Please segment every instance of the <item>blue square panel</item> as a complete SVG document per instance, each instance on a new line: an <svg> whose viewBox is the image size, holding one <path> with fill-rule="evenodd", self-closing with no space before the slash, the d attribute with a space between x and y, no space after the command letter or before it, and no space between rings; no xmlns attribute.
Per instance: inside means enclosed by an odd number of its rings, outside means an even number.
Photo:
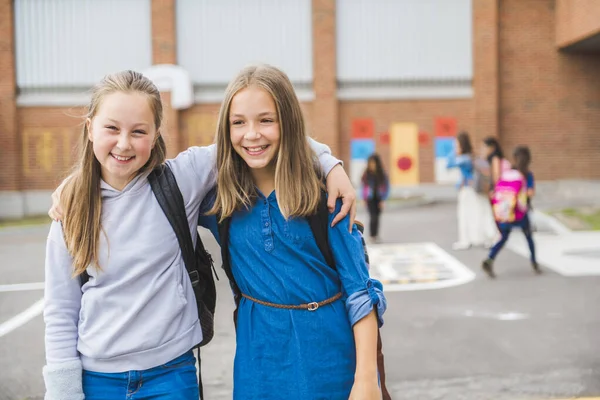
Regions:
<svg viewBox="0 0 600 400"><path fill-rule="evenodd" d="M355 139L351 141L351 159L368 159L369 156L375 152L375 141L372 139Z"/></svg>
<svg viewBox="0 0 600 400"><path fill-rule="evenodd" d="M443 158L447 157L454 151L454 147L455 139L452 137L439 137L435 139L435 158Z"/></svg>

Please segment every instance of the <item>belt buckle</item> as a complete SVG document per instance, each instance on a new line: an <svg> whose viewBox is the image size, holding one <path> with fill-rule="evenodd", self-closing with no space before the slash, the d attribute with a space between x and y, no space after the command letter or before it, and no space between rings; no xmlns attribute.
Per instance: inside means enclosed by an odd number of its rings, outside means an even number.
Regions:
<svg viewBox="0 0 600 400"><path fill-rule="evenodd" d="M316 302L312 302L308 304L308 311L314 311L318 309L319 308L319 304Z"/></svg>

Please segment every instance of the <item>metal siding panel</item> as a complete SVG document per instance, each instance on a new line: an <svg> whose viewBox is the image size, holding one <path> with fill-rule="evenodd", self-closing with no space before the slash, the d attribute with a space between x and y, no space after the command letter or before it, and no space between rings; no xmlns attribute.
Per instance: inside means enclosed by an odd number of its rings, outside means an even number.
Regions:
<svg viewBox="0 0 600 400"><path fill-rule="evenodd" d="M17 75L17 85L22 88L65 87L89 87L107 74L125 69L143 70L152 64L151 19L150 0L43 0L15 0L15 36Z"/></svg>
<svg viewBox="0 0 600 400"><path fill-rule="evenodd" d="M177 33L178 63L189 71L195 84L204 85L222 85L230 81L239 70L249 63L263 62L275 65L285 71L293 82L302 83L312 83L312 20L310 0L283 1L279 0L254 0L250 2L242 0L177 0Z"/></svg>
<svg viewBox="0 0 600 400"><path fill-rule="evenodd" d="M391 81L408 80L472 79L472 4L470 0L337 0L337 73L339 82Z"/></svg>

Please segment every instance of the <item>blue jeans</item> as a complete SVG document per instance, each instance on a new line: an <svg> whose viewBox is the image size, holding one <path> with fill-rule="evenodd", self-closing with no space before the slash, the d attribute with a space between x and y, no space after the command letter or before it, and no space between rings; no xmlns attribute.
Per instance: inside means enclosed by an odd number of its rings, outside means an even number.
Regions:
<svg viewBox="0 0 600 400"><path fill-rule="evenodd" d="M120 373L102 373L83 370L83 389L86 400L118 400L149 399L156 400L160 399L197 400L199 396L196 369L195 365L196 359L190 349L190 351L163 365L142 371L131 371Z"/></svg>
<svg viewBox="0 0 600 400"><path fill-rule="evenodd" d="M535 247L532 235L531 226L528 214L526 214L521 221L510 223L498 223L498 227L501 234L501 238L490 250L488 257L489 259L494 260L507 241L512 230L515 227L521 228L524 235L527 241L530 252L530 259L532 263L537 263L535 253Z"/></svg>

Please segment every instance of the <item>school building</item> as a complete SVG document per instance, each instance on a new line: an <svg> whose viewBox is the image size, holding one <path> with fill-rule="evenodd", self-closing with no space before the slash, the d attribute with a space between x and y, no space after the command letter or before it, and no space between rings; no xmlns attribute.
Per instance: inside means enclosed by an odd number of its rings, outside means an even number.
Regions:
<svg viewBox="0 0 600 400"><path fill-rule="evenodd" d="M86 0L0 0L0 218L46 213L50 194L76 159L74 148L80 140L83 109L89 98L86 91L105 74L125 69L141 70L158 84L168 105L165 134L171 156L190 146L212 143L217 112L227 83L246 63L265 62L281 67L291 78L304 109L311 136L330 145L356 180L370 152L379 151L395 186L451 181L455 178L444 167L444 157L451 149L452 138L460 129L470 132L476 149L484 136L497 136L507 152L518 144L529 144L534 157L533 168L539 180L600 178L600 0Z"/></svg>

